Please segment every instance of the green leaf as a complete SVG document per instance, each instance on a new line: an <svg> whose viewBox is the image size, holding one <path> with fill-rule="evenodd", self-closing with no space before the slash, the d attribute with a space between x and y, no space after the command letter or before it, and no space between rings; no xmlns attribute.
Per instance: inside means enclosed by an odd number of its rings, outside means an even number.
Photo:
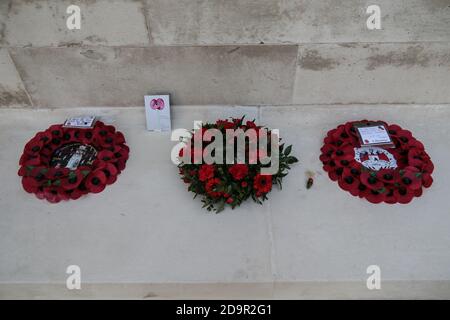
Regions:
<svg viewBox="0 0 450 320"><path fill-rule="evenodd" d="M81 173L82 173L84 177L88 175L90 172L90 170L82 170Z"/></svg>
<svg viewBox="0 0 450 320"><path fill-rule="evenodd" d="M288 148L287 146L284 152L284 153L286 156L289 155L292 149L292 145L289 145Z"/></svg>
<svg viewBox="0 0 450 320"><path fill-rule="evenodd" d="M54 187L55 186L60 186L61 184L61 180L59 179L53 182Z"/></svg>
<svg viewBox="0 0 450 320"><path fill-rule="evenodd" d="M298 159L296 157L292 156L288 157L286 161L287 161L288 164L292 164L298 162Z"/></svg>

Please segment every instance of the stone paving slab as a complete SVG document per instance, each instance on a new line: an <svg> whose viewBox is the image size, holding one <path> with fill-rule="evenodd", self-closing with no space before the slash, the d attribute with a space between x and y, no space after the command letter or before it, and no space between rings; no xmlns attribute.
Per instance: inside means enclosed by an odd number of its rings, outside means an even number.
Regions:
<svg viewBox="0 0 450 320"><path fill-rule="evenodd" d="M16 109L0 109L0 155L2 183L0 187L0 297L42 298L55 297L81 298L117 297L140 298L185 297L334 298L450 298L449 214L447 202L450 174L447 160L450 156L449 142L442 138L449 136L450 107L444 105L396 106L392 105L358 106L313 106L252 108L215 106L178 106L173 109L174 128L191 128L193 120L213 120L222 117L250 114L260 122L279 129L285 141L292 145L300 160L287 177L282 191L273 190L263 207L249 202L234 211L229 210L217 215L204 211L199 200L193 200L178 177L176 169L169 159L172 144L168 134L146 133L143 108ZM424 143L436 166L433 186L409 205L373 205L345 193L322 172L318 158L322 139L328 130L342 122L362 118L381 119L407 127ZM51 205L36 199L22 190L17 172L17 164L23 145L36 132L73 114L96 113L125 133L131 152L129 163L117 182L99 194L86 197L77 201ZM63 288L66 279L65 268L71 264L78 264L82 269L83 290L69 293ZM376 264L381 267L382 291L365 289L367 265ZM316 172L314 187L307 191L305 187L307 169Z"/></svg>

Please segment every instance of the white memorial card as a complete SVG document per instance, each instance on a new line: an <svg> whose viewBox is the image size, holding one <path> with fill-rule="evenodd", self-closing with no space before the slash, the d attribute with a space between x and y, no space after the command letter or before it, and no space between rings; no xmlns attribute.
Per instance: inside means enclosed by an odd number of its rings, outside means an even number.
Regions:
<svg viewBox="0 0 450 320"><path fill-rule="evenodd" d="M171 131L171 126L170 103L170 99L169 95L152 95L144 97L145 107L146 112L147 130L152 131L162 132L166 132Z"/></svg>
<svg viewBox="0 0 450 320"><path fill-rule="evenodd" d="M385 126L381 123L373 123L373 125L366 126L364 125L360 126L356 125L355 126L359 134L361 146L392 146L393 143Z"/></svg>
<svg viewBox="0 0 450 320"><path fill-rule="evenodd" d="M96 120L96 116L80 116L78 117L73 117L69 118L64 122L63 127L70 128L93 128Z"/></svg>

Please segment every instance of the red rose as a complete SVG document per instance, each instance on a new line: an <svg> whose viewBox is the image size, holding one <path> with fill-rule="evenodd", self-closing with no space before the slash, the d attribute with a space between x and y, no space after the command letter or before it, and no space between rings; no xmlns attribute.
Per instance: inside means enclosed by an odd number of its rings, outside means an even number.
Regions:
<svg viewBox="0 0 450 320"><path fill-rule="evenodd" d="M254 121L247 121L246 123L246 127L249 128L253 128L253 129L257 128L257 127Z"/></svg>
<svg viewBox="0 0 450 320"><path fill-rule="evenodd" d="M228 170L229 172L235 180L241 180L247 176L248 174L248 166L245 164L233 164Z"/></svg>
<svg viewBox="0 0 450 320"><path fill-rule="evenodd" d="M231 122L227 120L217 120L216 123L217 126L220 127L222 126L224 129L230 129L234 128L234 123Z"/></svg>
<svg viewBox="0 0 450 320"><path fill-rule="evenodd" d="M213 165L207 164L203 164L200 168L198 173L199 175L199 180L204 182L214 177L214 173L215 169Z"/></svg>
<svg viewBox="0 0 450 320"><path fill-rule="evenodd" d="M221 197L222 193L223 192L217 191L217 186L221 183L220 179L216 178L209 180L208 181L205 186L205 191L206 189L207 194L214 198L216 198Z"/></svg>
<svg viewBox="0 0 450 320"><path fill-rule="evenodd" d="M257 174L255 177L253 186L256 191L262 193L267 193L271 191L272 185L272 176L270 175L265 175Z"/></svg>

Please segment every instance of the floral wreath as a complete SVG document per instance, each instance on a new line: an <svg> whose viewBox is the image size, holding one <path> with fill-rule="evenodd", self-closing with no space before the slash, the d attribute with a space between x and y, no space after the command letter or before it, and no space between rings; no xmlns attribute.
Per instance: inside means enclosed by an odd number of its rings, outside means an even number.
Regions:
<svg viewBox="0 0 450 320"><path fill-rule="evenodd" d="M277 174L261 174L261 169L265 166L259 160L270 151L270 144L267 151L258 147L254 153L248 150L248 141L246 141L246 163L237 163L235 156L235 164L210 164L202 163L198 164L183 162L183 156L186 157L190 147L191 161L197 154L202 155L210 142L203 141L200 149L194 149L194 141L196 134L203 138L207 129L218 129L225 137L226 129L241 129L245 132L250 129L256 130L258 142L261 136L261 128L267 130L267 135L270 136L271 131L262 126L257 126L254 121L244 121L244 117L240 119L231 118L231 120L218 120L214 123L203 123L201 129L192 130L192 136L185 141L186 145L179 152L180 163L178 167L183 181L189 185L188 190L195 193L194 199L198 194L202 196L203 207L210 211L220 212L228 205L233 209L249 198L260 204L267 199L267 195L272 189L272 184L277 184L281 190L282 184L282 179L286 176L291 164L298 162L297 158L290 155L292 146L284 147L284 143L279 145L279 166ZM226 154L224 149L224 158Z"/></svg>
<svg viewBox="0 0 450 320"><path fill-rule="evenodd" d="M24 150L19 162L20 168L17 174L22 177L22 184L25 191L35 194L37 198L46 200L52 203L57 203L63 200L75 200L88 193L98 193L104 190L106 186L114 183L121 171L125 169L126 164L129 154L129 149L125 142L124 135L111 125L105 125L102 121L97 121L93 128L67 128L60 124L51 126L46 130L38 133L25 145ZM53 166L54 154L63 147L73 145L94 149L90 161L72 169L61 167Z"/></svg>
<svg viewBox="0 0 450 320"><path fill-rule="evenodd" d="M413 137L411 132L395 124L389 125L382 121L375 121L361 120L339 125L337 128L330 130L325 138L320 159L323 163L323 167L332 181L338 181L339 186L353 195L365 198L372 203L384 202L390 204L400 203L404 204L409 203L413 198L422 196L422 187L429 188L433 182L432 175L434 166L422 143ZM355 127L356 123L369 125L380 122L385 125L394 144L394 148L368 147L361 147Z"/></svg>

